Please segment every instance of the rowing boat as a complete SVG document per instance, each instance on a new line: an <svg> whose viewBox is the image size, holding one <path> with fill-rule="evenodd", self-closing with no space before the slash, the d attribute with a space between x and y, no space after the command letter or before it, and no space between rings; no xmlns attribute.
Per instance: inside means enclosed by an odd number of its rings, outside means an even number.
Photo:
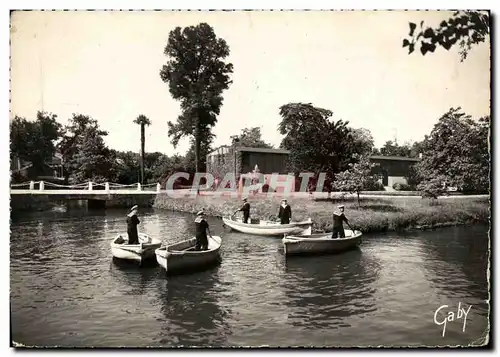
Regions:
<svg viewBox="0 0 500 357"><path fill-rule="evenodd" d="M223 217L224 224L234 230L243 233L265 236L282 236L285 234L311 234L312 224L312 220L309 218L308 220L299 222L292 222L289 224L281 224L275 221L261 220L253 220L249 223L243 223L242 219L237 219L234 217Z"/></svg>
<svg viewBox="0 0 500 357"><path fill-rule="evenodd" d="M359 231L345 230L346 238L332 238L330 233L321 233L305 235L287 235L282 239L285 255L315 254L334 253L345 251L356 247L362 242L362 233Z"/></svg>
<svg viewBox="0 0 500 357"><path fill-rule="evenodd" d="M118 234L117 237L112 240L111 245L111 251L114 258L135 261L141 263L145 260L153 258L155 250L161 246L161 240L151 237L144 233L139 233L138 236L139 240L139 244L128 244L128 238L127 234Z"/></svg>
<svg viewBox="0 0 500 357"><path fill-rule="evenodd" d="M157 262L169 273L174 272L185 272L189 270L198 270L218 262L220 258L220 249L222 241L221 237L218 236L208 237L208 250L202 251L195 251L196 242L196 238L193 238L170 245L159 248L155 250Z"/></svg>

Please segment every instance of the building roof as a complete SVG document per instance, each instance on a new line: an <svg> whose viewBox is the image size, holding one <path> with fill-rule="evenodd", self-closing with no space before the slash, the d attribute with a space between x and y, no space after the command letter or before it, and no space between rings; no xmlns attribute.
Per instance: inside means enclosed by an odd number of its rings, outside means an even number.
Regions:
<svg viewBox="0 0 500 357"><path fill-rule="evenodd" d="M284 154L288 154L291 152L288 150L283 149L265 148L243 147L236 147L237 152L238 151L253 152L267 153Z"/></svg>
<svg viewBox="0 0 500 357"><path fill-rule="evenodd" d="M421 160L417 158L404 157L394 156L387 156L374 155L370 156L370 159L379 160L383 160L402 161L408 161L417 162Z"/></svg>

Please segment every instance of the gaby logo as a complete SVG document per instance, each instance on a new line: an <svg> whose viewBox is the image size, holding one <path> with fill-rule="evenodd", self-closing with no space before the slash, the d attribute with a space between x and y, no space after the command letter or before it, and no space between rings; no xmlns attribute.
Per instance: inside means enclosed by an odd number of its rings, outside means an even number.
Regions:
<svg viewBox="0 0 500 357"><path fill-rule="evenodd" d="M460 320L463 319L463 327L462 331L465 332L467 316L471 309L473 305L469 305L467 309L461 305L460 301L457 309L452 309L447 305L442 305L435 311L434 316L434 323L438 325L443 325L442 335L444 338L445 334L446 328L448 322L452 322L456 320ZM444 314L446 316L441 316Z"/></svg>

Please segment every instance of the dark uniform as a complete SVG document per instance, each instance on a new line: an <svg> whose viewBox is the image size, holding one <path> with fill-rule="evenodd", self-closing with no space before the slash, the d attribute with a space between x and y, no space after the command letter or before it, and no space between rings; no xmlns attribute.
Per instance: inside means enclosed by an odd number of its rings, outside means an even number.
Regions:
<svg viewBox="0 0 500 357"><path fill-rule="evenodd" d="M208 243L207 230L209 227L208 223L203 217L199 216L195 219L196 232L195 237L196 235L196 250L208 250Z"/></svg>
<svg viewBox="0 0 500 357"><path fill-rule="evenodd" d="M248 223L249 218L250 214L250 204L247 202L246 201L240 210L243 214L243 223Z"/></svg>
<svg viewBox="0 0 500 357"><path fill-rule="evenodd" d="M137 216L137 215L133 214L135 215L129 216L127 218L127 226L128 240L128 244L139 244L138 234L137 227L140 222L140 221Z"/></svg>
<svg viewBox="0 0 500 357"><path fill-rule="evenodd" d="M278 217L280 219L280 223L283 224L288 224L290 223L291 215L291 208L287 203L285 207L284 208L281 204L280 207Z"/></svg>
<svg viewBox="0 0 500 357"><path fill-rule="evenodd" d="M337 211L336 210L333 214L333 227L332 238L345 238L345 234L343 226L343 224L344 220L348 225L348 221L346 217L343 212Z"/></svg>

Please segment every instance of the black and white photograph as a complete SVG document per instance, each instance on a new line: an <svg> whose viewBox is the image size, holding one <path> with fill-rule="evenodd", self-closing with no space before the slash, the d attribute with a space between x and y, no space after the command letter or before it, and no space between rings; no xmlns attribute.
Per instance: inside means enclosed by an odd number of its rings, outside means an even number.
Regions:
<svg viewBox="0 0 500 357"><path fill-rule="evenodd" d="M9 316L11 349L108 348L395 348L465 348L471 351L492 346L492 154L492 26L495 13L487 9L381 10L344 9L290 10L65 10L10 10L9 115L9 244Z"/></svg>

